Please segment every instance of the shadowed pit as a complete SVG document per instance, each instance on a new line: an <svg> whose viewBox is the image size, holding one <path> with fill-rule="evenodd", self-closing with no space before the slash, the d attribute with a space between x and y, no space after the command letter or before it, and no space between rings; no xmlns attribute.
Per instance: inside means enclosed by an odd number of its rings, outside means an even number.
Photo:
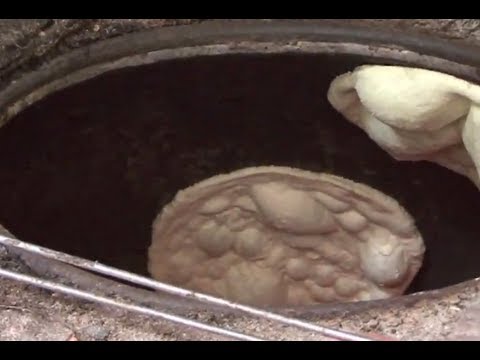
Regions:
<svg viewBox="0 0 480 360"><path fill-rule="evenodd" d="M115 71L56 93L22 112L0 131L0 222L21 239L103 262L146 275L147 249L150 243L151 224L157 213L179 190L211 176L249 166L272 165L290 166L318 172L328 172L370 185L399 201L416 220L427 249L423 267L409 291L427 290L449 285L478 276L480 269L476 256L480 226L475 216L480 210L478 191L469 180L435 164L398 162L385 153L360 130L346 120L331 107L326 98L327 89L334 77L364 63L359 58L336 55L292 55L259 56L236 55L173 60L145 66Z"/></svg>

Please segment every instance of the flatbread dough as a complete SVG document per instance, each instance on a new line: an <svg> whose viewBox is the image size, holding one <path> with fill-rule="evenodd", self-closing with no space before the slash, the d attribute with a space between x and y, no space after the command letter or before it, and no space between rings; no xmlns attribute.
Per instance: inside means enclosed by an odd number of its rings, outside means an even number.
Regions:
<svg viewBox="0 0 480 360"><path fill-rule="evenodd" d="M424 252L423 241L410 216L395 200L367 186L332 175L315 173L286 167L267 166L239 170L229 174L212 177L178 193L173 201L163 209L153 224L152 244L149 250L149 271L155 279L201 292L256 306L306 305L339 301L354 301L386 298L403 294L421 266Z"/></svg>

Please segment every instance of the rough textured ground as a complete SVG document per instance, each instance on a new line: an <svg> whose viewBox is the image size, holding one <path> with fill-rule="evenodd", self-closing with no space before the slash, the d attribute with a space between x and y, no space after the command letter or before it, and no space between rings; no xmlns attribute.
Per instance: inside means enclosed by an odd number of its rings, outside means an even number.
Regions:
<svg viewBox="0 0 480 360"><path fill-rule="evenodd" d="M94 340L98 341L111 340L227 340L223 337L189 329L160 320L134 314L119 310L74 299L5 280L0 280L0 340ZM305 320L353 332L380 334L401 340L480 339L474 320L478 320L478 310L465 312L471 304L476 302L479 286L477 280L456 291L434 293L425 298L421 295L413 296L396 300L388 303L366 304L362 307L354 306L350 307L303 309L300 317ZM325 340L323 336L291 327L232 313L222 313L209 308L197 309L186 313L189 318L271 340ZM9 260L3 251L0 258L4 266L15 271L29 272L26 268L17 262ZM290 316L298 316L299 312L291 310Z"/></svg>
<svg viewBox="0 0 480 360"><path fill-rule="evenodd" d="M39 19L35 20L25 19L1 19L0 24L0 51L2 55L0 61L0 88L6 85L10 80L19 76L24 72L37 68L45 61L75 48L103 39L115 37L127 33L161 27L196 23L210 20L206 19ZM324 21L332 24L348 22L352 24L364 26L375 26L386 29L429 34L461 42L474 43L480 39L480 20L475 19L335 19L325 19Z"/></svg>
<svg viewBox="0 0 480 360"><path fill-rule="evenodd" d="M221 340L218 336L209 335L157 320L153 320L43 291L10 281L0 280L0 340ZM434 294L424 299L420 296L374 305L368 309L343 307L322 312L304 311L302 317L314 321L355 331L382 333L406 340L428 340L454 338L461 339L480 339L477 327L479 315L478 304L479 284L475 281L452 292ZM27 71L37 68L46 61L77 47L102 39L150 28L183 24L204 21L199 19L165 20L127 19L123 20L107 19L67 20L39 19L35 20L0 20L0 88ZM398 20L355 20L357 23L432 34L462 42L477 43L480 39L480 21L472 19L446 19L436 20L414 19ZM194 318L257 334L269 339L314 339L312 334L237 315L222 315L207 309L189 314ZM27 271L18 261L13 260L2 251L0 258L1 264L10 268ZM345 21L341 20L325 20L333 23Z"/></svg>

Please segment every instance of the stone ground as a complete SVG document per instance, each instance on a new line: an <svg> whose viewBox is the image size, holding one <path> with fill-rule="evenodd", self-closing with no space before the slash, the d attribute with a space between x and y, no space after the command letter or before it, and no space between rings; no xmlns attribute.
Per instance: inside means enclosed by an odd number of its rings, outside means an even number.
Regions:
<svg viewBox="0 0 480 360"><path fill-rule="evenodd" d="M7 280L0 280L0 340L77 340L81 341L150 340L228 340L220 336L194 330L160 320L138 315L124 311L71 298ZM358 306L300 311L301 318L318 324L366 334L382 335L401 340L447 340L451 339L480 340L478 332L479 309L478 302L479 281L474 281L459 291L440 293L424 297L420 295L400 299L389 303L379 303L373 306ZM189 318L271 340L326 340L321 336L288 326L275 324L246 316L205 308L192 310L186 314ZM8 268L23 271L29 270L4 255L2 259L3 265L8 262ZM292 311L293 316L300 314Z"/></svg>
<svg viewBox="0 0 480 360"><path fill-rule="evenodd" d="M219 336L204 333L155 319L145 317L74 299L7 280L0 280L0 340L203 340L225 340ZM479 281L475 280L448 290L399 298L392 301L342 306L335 308L295 310L292 314L322 324L360 332L382 334L404 340L442 340L449 339L480 340L480 332L477 325L480 318ZM42 19L38 20L0 20L0 89L26 71L36 68L46 61L72 49L98 40L145 29L206 21L197 19L170 20L162 19L153 20L131 19L121 20L109 19L63 20ZM213 309L203 308L192 311L187 315L192 318L274 340L305 340L322 339L317 335L284 326L236 314L219 312ZM430 20L416 19L398 20L354 20L363 24L371 24L432 34L457 41L475 43L480 40L480 21L471 19L452 19ZM19 261L6 254L4 249L0 249L0 264L6 268L28 272L27 268ZM348 20L324 20L334 22Z"/></svg>
<svg viewBox="0 0 480 360"><path fill-rule="evenodd" d="M71 50L100 40L119 36L123 34L161 27L172 26L210 21L209 19L34 19L0 19L0 88L26 71L33 70L46 61ZM336 24L348 22L352 24L370 26L376 26L386 29L429 34L459 42L476 43L480 40L480 19L437 19L433 20L425 19L324 19L326 23Z"/></svg>

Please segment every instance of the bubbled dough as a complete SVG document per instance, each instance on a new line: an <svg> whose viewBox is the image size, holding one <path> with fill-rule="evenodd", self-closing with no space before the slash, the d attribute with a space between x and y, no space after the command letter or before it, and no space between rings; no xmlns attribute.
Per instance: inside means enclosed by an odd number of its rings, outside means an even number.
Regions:
<svg viewBox="0 0 480 360"><path fill-rule="evenodd" d="M434 162L469 178L480 187L480 87L452 76L429 70L396 66L385 66L369 65L358 67L352 72L338 76L331 84L328 93L328 99L334 108L365 131L376 143L396 159L409 161L424 160Z"/></svg>
<svg viewBox="0 0 480 360"><path fill-rule="evenodd" d="M412 219L396 201L369 187L333 175L319 174L291 168L271 166L245 169L208 179L178 193L173 202L166 206L156 219L153 226L152 244L149 250L149 272L158 280L239 302L260 306L304 305L337 301L353 301L385 298L402 294L420 268L423 259L424 245Z"/></svg>

